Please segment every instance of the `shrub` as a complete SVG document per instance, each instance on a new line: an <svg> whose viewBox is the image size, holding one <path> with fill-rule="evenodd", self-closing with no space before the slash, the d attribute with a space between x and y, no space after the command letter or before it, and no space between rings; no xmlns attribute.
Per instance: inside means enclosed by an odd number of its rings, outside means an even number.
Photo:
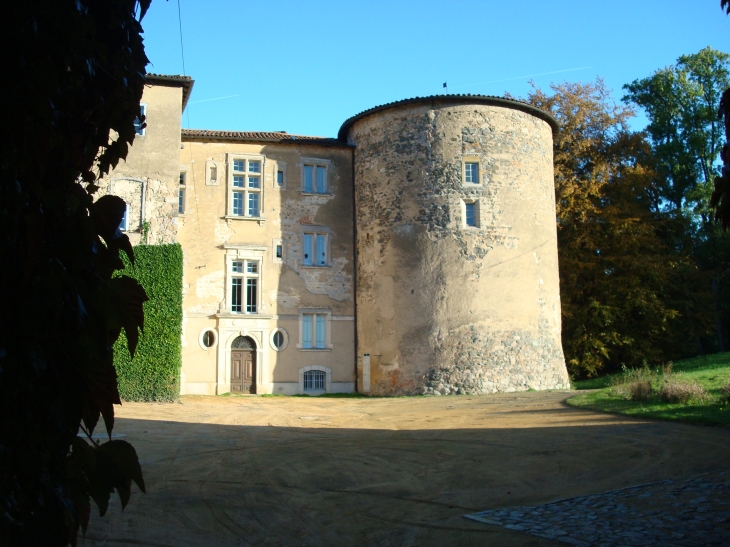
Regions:
<svg viewBox="0 0 730 547"><path fill-rule="evenodd" d="M721 402L724 403L730 403L730 380L720 389L721 393Z"/></svg>
<svg viewBox="0 0 730 547"><path fill-rule="evenodd" d="M629 398L634 401L644 401L648 399L651 395L653 391L652 387L652 383L648 380L639 380L627 385L628 389Z"/></svg>
<svg viewBox="0 0 730 547"><path fill-rule="evenodd" d="M672 376L663 382L658 391L659 398L666 402L676 404L686 404L692 402L702 402L708 398L708 392L696 382Z"/></svg>

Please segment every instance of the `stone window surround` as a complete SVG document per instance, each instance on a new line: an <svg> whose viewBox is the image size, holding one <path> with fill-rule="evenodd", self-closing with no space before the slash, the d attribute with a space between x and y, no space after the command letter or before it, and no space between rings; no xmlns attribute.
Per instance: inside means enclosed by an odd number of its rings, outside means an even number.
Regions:
<svg viewBox="0 0 730 547"><path fill-rule="evenodd" d="M205 351L214 350L218 344L219 338L218 334L215 328L207 327L203 329L199 334L198 341L201 348ZM203 341L203 338L206 332L210 332L209 331L214 333L214 343L210 347L206 347Z"/></svg>
<svg viewBox="0 0 730 547"><path fill-rule="evenodd" d="M277 160L275 163L274 168L273 187L277 189L282 190L286 189L287 177L287 169L286 162ZM278 173L280 170L283 174L283 182L280 186L278 183Z"/></svg>
<svg viewBox="0 0 730 547"><path fill-rule="evenodd" d="M284 350L288 345L289 341L289 337L288 332L283 328L279 327L272 330L270 334L269 339L270 345L273 350L278 352ZM283 342L282 346L277 348L274 342L274 335L279 332L283 335Z"/></svg>
<svg viewBox="0 0 730 547"><path fill-rule="evenodd" d="M213 160L206 160L205 165L205 171L204 176L206 185L220 185L220 181L223 173L224 162ZM212 166L216 168L216 179L211 179L211 170Z"/></svg>
<svg viewBox="0 0 730 547"><path fill-rule="evenodd" d="M331 392L332 374L332 369L328 367L317 365L309 365L299 369L299 381L298 394L304 394L304 373L309 371L316 370L325 372L326 377L325 384L325 392L306 392L309 393L327 393Z"/></svg>
<svg viewBox="0 0 730 547"><path fill-rule="evenodd" d="M221 313L228 313L237 316L251 316L253 317L261 315L264 308L264 304L263 300L265 279L263 273L263 265L267 247L252 245L224 245L226 251L225 258L225 299L224 308L221 309ZM233 274L232 269L232 265L234 261L247 261L245 260L257 261L259 268L257 290L257 313L235 312L231 312L232 304L232 290L231 290ZM245 285L243 289L245 292Z"/></svg>
<svg viewBox="0 0 730 547"><path fill-rule="evenodd" d="M330 268L332 263L332 254L331 250L332 246L332 227L316 225L308 225L300 225L300 235L299 239L301 252L299 263L299 268ZM322 234L326 235L326 265L316 265L314 259L312 265L304 265L304 234ZM313 238L313 249L316 249L316 238Z"/></svg>
<svg viewBox="0 0 730 547"><path fill-rule="evenodd" d="M273 263L282 264L284 261L286 251L284 243L282 239L277 238L272 240L272 257ZM282 254L281 258L276 256L276 250L277 246L281 246L282 250Z"/></svg>
<svg viewBox="0 0 730 547"><path fill-rule="evenodd" d="M331 309L327 308L299 308L298 330L299 332L299 341L296 346L300 351L307 352L314 352L331 351L333 347L331 333L331 326L332 316ZM320 348L313 347L311 348L303 348L303 315L325 315L325 326L326 330L325 335L325 348ZM313 338L317 338L314 331L316 322L314 319L312 323L313 333Z"/></svg>
<svg viewBox="0 0 730 547"><path fill-rule="evenodd" d="M461 213L460 224L462 229L471 230L478 230L481 226L481 221L480 214L481 204L479 199L475 197L475 198L462 197L460 201L460 215ZM466 224L466 204L471 203L475 204L475 225L471 226Z"/></svg>
<svg viewBox="0 0 730 547"><path fill-rule="evenodd" d="M481 163L481 159L479 156L471 155L462 155L461 170L461 177L462 185L468 187L477 187L482 185L483 175L483 169ZM466 163L478 163L478 174L479 182L476 183L466 182Z"/></svg>
<svg viewBox="0 0 730 547"><path fill-rule="evenodd" d="M300 191L302 195L310 195L318 196L326 195L332 195L332 190L331 179L333 171L333 163L331 160L318 158L309 158L301 157L298 165L301 174L300 187ZM304 165L315 165L313 186L316 190L316 166L323 166L326 170L325 178L326 190L324 193L312 192L305 192L305 172Z"/></svg>
<svg viewBox="0 0 730 547"><path fill-rule="evenodd" d="M184 191L183 198L183 211L182 213L178 210L177 217L184 217L187 210L188 191L189 183L188 177L190 176L190 170L189 165L185 164L180 164L179 172L185 174L185 184L179 184L177 189L181 189Z"/></svg>
<svg viewBox="0 0 730 547"><path fill-rule="evenodd" d="M258 221L261 225L266 218L261 214L264 210L264 186L266 163L265 156L256 154L248 154L228 153L226 162L227 172L226 180L227 182L227 201L225 218L231 220ZM234 160L247 160L259 161L261 165L259 188L254 191L259 195L258 216L248 216L248 199L249 189L247 186L241 189L233 187L233 164ZM233 191L240 191L244 192L243 203L244 216L233 215ZM218 175L220 178L220 171Z"/></svg>
<svg viewBox="0 0 730 547"><path fill-rule="evenodd" d="M148 103L140 103L140 109L142 114L145 118L145 127L138 131L135 126L135 137L144 137L146 134L147 125L148 121ZM139 120L135 116L135 121Z"/></svg>

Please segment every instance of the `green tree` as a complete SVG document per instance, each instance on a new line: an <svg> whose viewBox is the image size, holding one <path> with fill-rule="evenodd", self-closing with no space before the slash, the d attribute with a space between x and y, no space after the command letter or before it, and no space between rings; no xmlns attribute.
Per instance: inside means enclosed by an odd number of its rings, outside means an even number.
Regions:
<svg viewBox="0 0 730 547"><path fill-rule="evenodd" d="M644 361L659 362L683 350L668 343L682 316L692 314L691 304L697 297L686 290L697 284L696 275L687 257L667 243L669 235L678 229L674 218L652 210L657 198L656 175L650 147L643 135L629 132L628 120L635 114L630 107L615 104L601 79L594 84L565 83L551 86L552 95L536 89L526 98L529 103L553 114L562 127L554 142L555 179L563 325L563 343L569 370L573 376L589 376L626 364L630 366L640 365Z"/></svg>
<svg viewBox="0 0 730 547"><path fill-rule="evenodd" d="M90 439L101 414L110 438L114 422L113 405L119 403L112 347L123 328L133 354L143 322L142 305L147 297L134 278L111 275L123 267L119 250L134 258L128 239L118 229L125 205L112 195L94 201L95 179L127 155L128 146L133 142L147 63L139 24L151 0L25 0L4 5L0 36L8 78L0 93L5 107L4 138L0 144L0 387L0 545L75 546L78 528L86 529L92 497L103 515L111 493L117 491L124 507L130 496L132 480L144 491L144 484L134 447L121 440L102 443ZM88 435L89 442L76 435L81 431Z"/></svg>
<svg viewBox="0 0 730 547"><path fill-rule="evenodd" d="M653 207L679 210L686 209L700 215L705 222L710 220L708 204L715 176L718 172L718 155L722 147L723 133L722 124L717 115L718 106L723 92L730 84L730 55L707 47L695 54L681 56L675 65L658 70L650 77L635 81L623 87L628 92L622 99L637 105L644 109L649 119L647 130L660 177L659 200Z"/></svg>

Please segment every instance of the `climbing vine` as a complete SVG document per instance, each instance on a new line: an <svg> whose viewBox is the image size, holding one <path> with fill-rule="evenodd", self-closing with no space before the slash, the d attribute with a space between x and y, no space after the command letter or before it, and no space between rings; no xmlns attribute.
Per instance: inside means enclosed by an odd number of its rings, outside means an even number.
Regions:
<svg viewBox="0 0 730 547"><path fill-rule="evenodd" d="M179 244L164 245L138 245L134 249L136 259L134 266L125 260L124 274L136 279L146 290L149 300L144 303L145 320L144 329L133 359L126 349L126 340L123 333L114 346L114 362L118 376L119 394L124 401L177 401L179 396L181 356L182 302L182 250Z"/></svg>

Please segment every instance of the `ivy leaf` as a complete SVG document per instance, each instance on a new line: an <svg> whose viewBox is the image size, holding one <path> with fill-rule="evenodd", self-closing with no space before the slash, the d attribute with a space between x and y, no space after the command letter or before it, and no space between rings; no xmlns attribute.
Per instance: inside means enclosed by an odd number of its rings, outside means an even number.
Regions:
<svg viewBox="0 0 730 547"><path fill-rule="evenodd" d="M144 320L143 303L149 300L143 287L133 278L126 276L119 276L110 280L109 285L116 297L117 302L116 307L119 319L124 329L128 342L128 348L131 356L133 357L139 340L139 331L143 331L144 327Z"/></svg>

